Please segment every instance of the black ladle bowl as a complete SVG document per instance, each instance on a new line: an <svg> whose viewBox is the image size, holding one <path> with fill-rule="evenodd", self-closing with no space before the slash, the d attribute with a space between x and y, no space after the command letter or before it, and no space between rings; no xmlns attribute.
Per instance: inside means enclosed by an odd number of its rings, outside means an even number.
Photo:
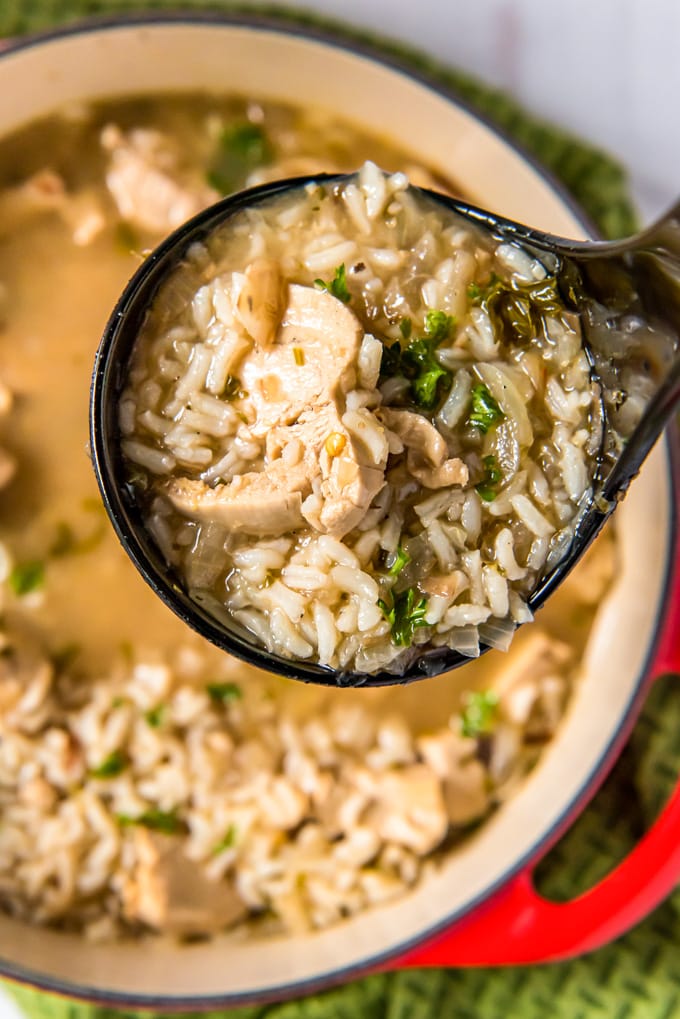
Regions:
<svg viewBox="0 0 680 1019"><path fill-rule="evenodd" d="M549 275L555 276L565 305L580 315L586 353L601 387L602 441L591 501L580 517L572 542L561 561L541 579L527 601L532 612L539 608L565 578L604 525L665 426L680 396L680 203L644 233L619 242L573 242L539 232L438 193L416 189L499 240L514 243L541 261ZM201 242L237 213L309 184L339 185L354 175L317 175L267 184L234 194L198 214L164 240L145 260L126 287L106 327L96 355L90 398L90 425L92 460L105 507L124 549L155 593L189 626L223 650L255 666L294 679L331 686L379 686L408 683L458 668L471 660L451 648L421 648L403 673L338 671L309 661L288 659L262 648L225 610L221 619L189 595L146 529L127 476L120 445L118 406L132 350L158 289L184 259L192 245ZM640 418L628 435L620 430L617 418L623 372L637 372L648 393Z"/></svg>

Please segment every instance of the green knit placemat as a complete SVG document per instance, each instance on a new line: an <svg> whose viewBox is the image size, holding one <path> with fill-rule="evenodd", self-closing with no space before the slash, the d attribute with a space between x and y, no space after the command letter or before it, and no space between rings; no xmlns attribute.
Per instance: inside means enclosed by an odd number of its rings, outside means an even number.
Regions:
<svg viewBox="0 0 680 1019"><path fill-rule="evenodd" d="M680 1019L680 889L649 918L622 939L582 959L547 966L498 969L420 970L373 976L300 1001L235 1010L218 1014L229 1019L676 1019ZM591 805L537 869L539 891L557 900L566 900L593 884L632 848L662 806L680 769L680 699L677 679L658 683L622 757ZM380 40L313 16L287 10L284 17L329 28L345 38L372 42L391 55L433 76L516 139L563 182L605 237L618 237L635 229L635 217L622 168L607 155L567 133L528 114L511 98L400 44ZM88 15L154 9L252 11L254 6L212 2L174 4L157 0L0 0L0 36L40 30ZM127 1019L131 1014L92 1007L6 985L30 1019ZM260 5L256 10L281 17L282 8Z"/></svg>

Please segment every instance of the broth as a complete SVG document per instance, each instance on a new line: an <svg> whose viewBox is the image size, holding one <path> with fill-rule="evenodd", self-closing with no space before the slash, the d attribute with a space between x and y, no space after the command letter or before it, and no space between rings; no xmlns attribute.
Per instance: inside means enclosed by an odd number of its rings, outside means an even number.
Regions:
<svg viewBox="0 0 680 1019"><path fill-rule="evenodd" d="M466 827L502 801L534 762L563 712L595 614L613 567L611 537L599 542L594 567L582 566L505 657L491 654L463 670L407 689L326 692L286 683L228 659L191 634L153 595L123 553L105 519L87 453L88 387L94 351L110 309L143 251L163 236L120 211L105 178L114 155L101 142L102 128L115 124L114 149L151 159L156 171L195 202L215 195L205 177L214 165L217 140L234 125L262 125L279 158L264 169L240 159L249 180L290 167L293 160L328 160L328 169L351 170L368 155L389 168L414 170L411 156L316 113L277 109L249 101L173 96L70 110L0 141L0 280L3 290L0 379L15 396L1 439L17 462L16 474L0 495L2 597L7 634L0 661L0 763L2 775L0 846L0 895L6 909L33 921L75 928L99 939L159 930L178 934L203 933L266 909L288 930L301 921L320 927L408 889L428 852L461 837ZM430 842L401 842L382 816L378 848L366 862L357 864L352 894L323 907L323 893L297 881L312 836L321 840L313 853L319 868L337 868L333 847L351 840L330 800L320 808L310 791L303 794L283 766L294 740L327 794L350 783L360 764L382 781L390 770L407 781L425 758L416 740L423 734L462 739L476 802L453 821L442 815L440 781L430 769L424 778L434 801ZM221 911L183 926L138 904L158 840L169 839L200 899L206 882L233 895ZM273 820L285 783L293 784L303 817ZM529 684L533 707L522 723L513 720L515 690ZM488 715L475 723L469 712L472 694L497 689L497 699L480 700ZM280 861L280 885L263 883L256 860ZM468 737L459 732L466 711ZM269 796L266 816L257 811Z"/></svg>

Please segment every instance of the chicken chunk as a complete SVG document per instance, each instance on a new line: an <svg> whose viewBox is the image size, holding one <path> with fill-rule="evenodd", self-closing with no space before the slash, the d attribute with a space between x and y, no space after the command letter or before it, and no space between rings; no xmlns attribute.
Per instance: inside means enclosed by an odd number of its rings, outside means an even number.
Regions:
<svg viewBox="0 0 680 1019"><path fill-rule="evenodd" d="M376 803L369 815L369 823L373 825L382 839L402 845L421 855L431 852L444 838L448 829L448 819L441 784L436 775L425 765L415 764L404 768L388 772L380 776L376 785Z"/></svg>
<svg viewBox="0 0 680 1019"><path fill-rule="evenodd" d="M232 925L245 917L247 908L232 886L224 881L216 882L208 879L198 865L187 859L178 839L137 828L135 832L135 846L137 857L137 866L133 878L125 889L124 897L126 917L131 920L136 920L165 933L177 935L210 934Z"/></svg>
<svg viewBox="0 0 680 1019"><path fill-rule="evenodd" d="M213 521L227 527L231 532L272 536L282 534L303 525L302 500L312 489L308 470L301 467L290 469L281 460L266 471L249 473L235 477L229 484L221 484L213 488L201 481L184 478L171 479L166 486L166 494L179 512L199 521Z"/></svg>
<svg viewBox="0 0 680 1019"><path fill-rule="evenodd" d="M414 412L383 407L379 412L381 419L389 430L395 433L407 449L407 463L409 471L426 487L434 489L456 485L466 486L469 479L468 468L460 458L448 458L448 449L445 439L425 417Z"/></svg>
<svg viewBox="0 0 680 1019"><path fill-rule="evenodd" d="M106 227L106 219L102 205L94 189L87 189L74 193L68 192L61 176L48 168L35 173L16 186L5 189L0 198L0 235L18 230L29 224L34 218L47 214L56 214L70 230L73 242L78 246L88 246Z"/></svg>
<svg viewBox="0 0 680 1019"><path fill-rule="evenodd" d="M256 409L256 422L249 428L254 435L266 438L267 464L263 470L242 475L212 489L200 480L174 479L167 484L166 493L177 510L194 519L215 520L234 532L258 535L280 535L309 522L316 530L341 538L358 524L383 485L388 449L382 425L369 410L345 419L345 394L356 384L357 361L363 333L354 315L336 298L313 289L295 285L289 287L288 301L280 327L271 343L256 344L240 363L240 379Z"/></svg>
<svg viewBox="0 0 680 1019"><path fill-rule="evenodd" d="M205 186L186 187L180 182L176 157L163 135L156 131L137 129L125 134L116 125L109 125L102 130L101 145L111 155L106 174L106 183L122 218L143 230L159 234L166 234L219 198L216 192Z"/></svg>
<svg viewBox="0 0 680 1019"><path fill-rule="evenodd" d="M244 282L239 293L235 311L247 332L259 347L266 347L271 343L280 325L287 298L287 288L283 282L279 266L276 261L266 258L258 258L247 267Z"/></svg>
<svg viewBox="0 0 680 1019"><path fill-rule="evenodd" d="M273 343L256 346L243 360L239 370L242 386L249 394L258 415L252 433L263 437L275 426L293 424L307 409L334 402L338 416L344 409L344 397L356 385L357 361L363 333L359 321L343 303L325 292L298 285L288 287L288 301Z"/></svg>

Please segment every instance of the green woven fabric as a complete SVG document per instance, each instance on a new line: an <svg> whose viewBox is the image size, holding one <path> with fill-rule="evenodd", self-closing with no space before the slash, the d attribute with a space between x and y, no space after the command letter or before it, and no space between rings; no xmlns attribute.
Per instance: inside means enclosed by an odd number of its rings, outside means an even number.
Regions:
<svg viewBox="0 0 680 1019"><path fill-rule="evenodd" d="M676 1019L680 1019L680 889L650 917L621 940L582 959L548 966L500 969L422 970L373 976L326 993L295 1002L221 1012L228 1019ZM561 902L590 887L633 847L663 805L680 770L680 700L677 677L657 684L625 751L605 785L575 825L540 865L536 875L539 891ZM634 229L635 218L622 168L609 157L572 136L527 114L512 99L458 72L440 66L402 46L380 40L381 48L438 78L519 141L560 178L605 236L617 237ZM160 0L0 0L0 36L38 30L87 15L179 6ZM82 1005L7 985L30 1019L127 1019L125 1014ZM252 9L222 2L185 3L184 9ZM346 37L368 38L338 26L331 26ZM319 24L318 19L286 11L287 16ZM281 8L258 7L268 13L281 13Z"/></svg>

